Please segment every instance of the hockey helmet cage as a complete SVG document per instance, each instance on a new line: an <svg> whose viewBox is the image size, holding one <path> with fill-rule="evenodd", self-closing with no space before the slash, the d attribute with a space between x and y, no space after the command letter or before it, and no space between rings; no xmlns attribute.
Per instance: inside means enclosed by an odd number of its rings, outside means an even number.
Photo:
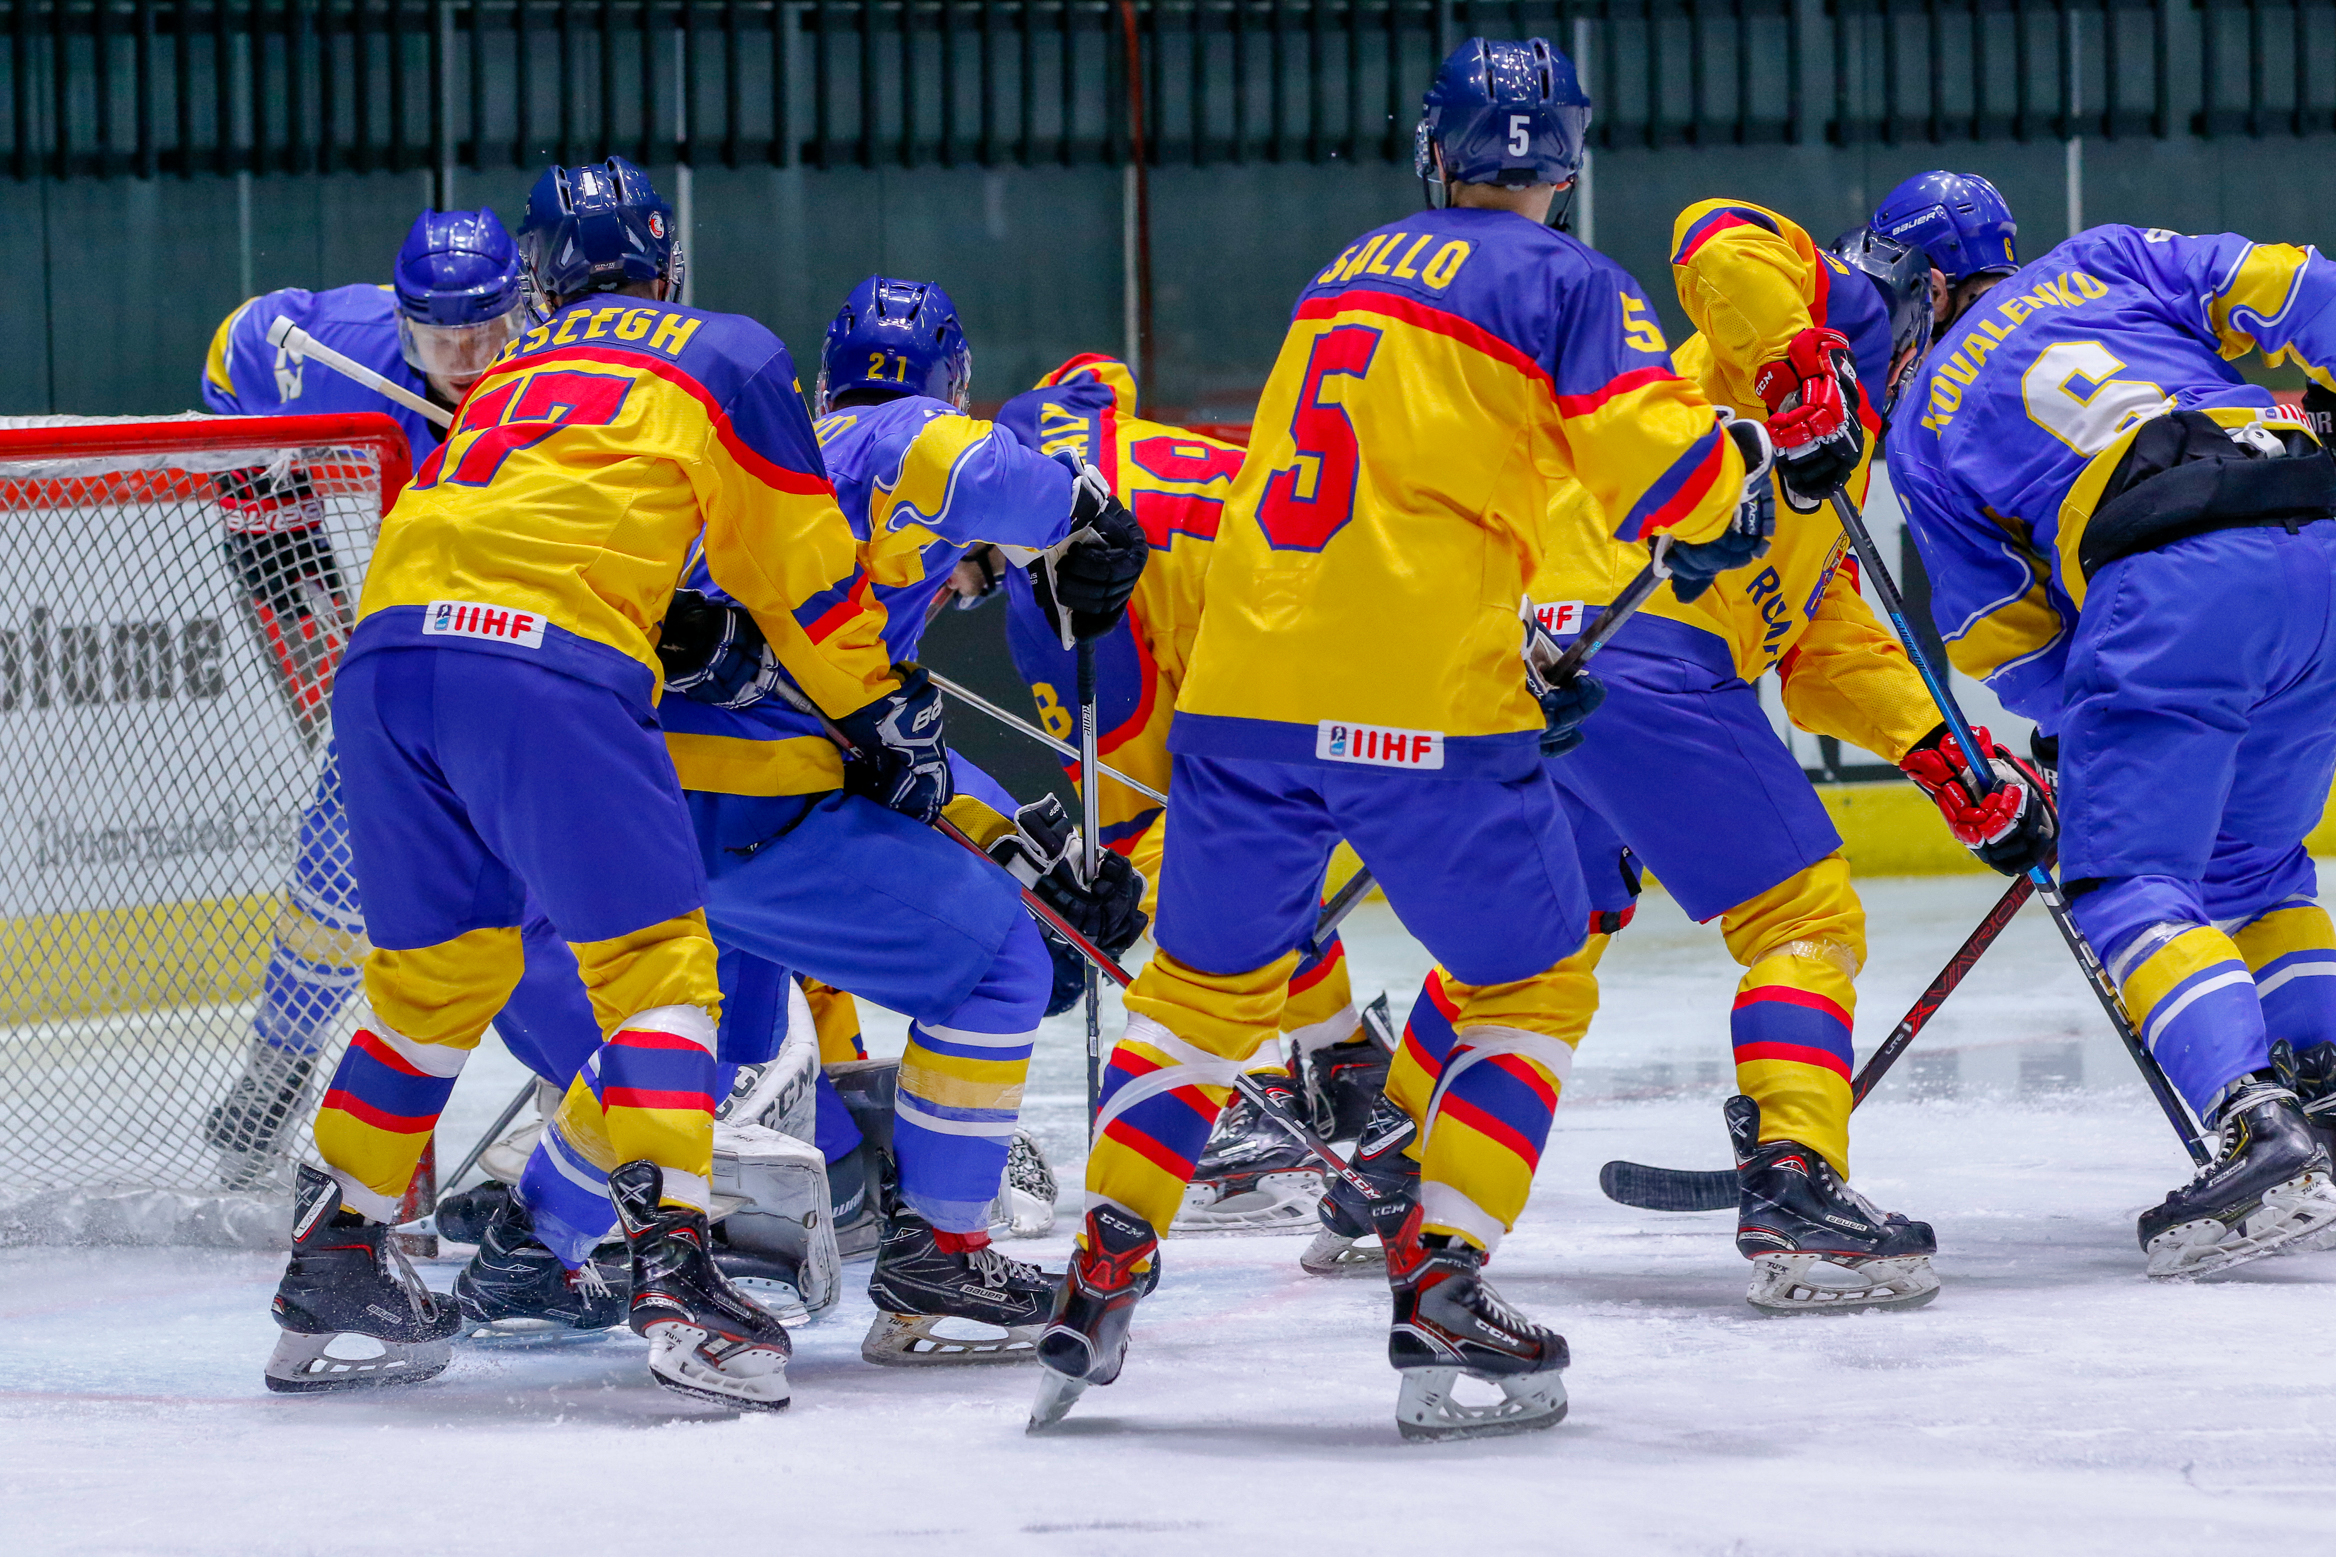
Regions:
<svg viewBox="0 0 2336 1557"><path fill-rule="evenodd" d="M1931 260L1922 249L1868 229L1855 229L1836 239L1831 251L1851 269L1870 278L1880 295L1890 320L1892 372L1883 397L1883 413L1886 420L1922 358L1932 332L1934 314L1930 288Z"/></svg>
<svg viewBox="0 0 2336 1557"><path fill-rule="evenodd" d="M491 207L473 211L423 211L398 252L391 283L397 310L402 356L416 371L466 384L488 367L523 327L524 278L516 246Z"/></svg>
<svg viewBox="0 0 2336 1557"><path fill-rule="evenodd" d="M1906 179L1883 199L1868 226L1871 231L1921 249L1952 287L1973 276L2008 274L2018 269L2016 221L2001 193L1985 176L1936 170Z"/></svg>
<svg viewBox="0 0 2336 1557"><path fill-rule="evenodd" d="M855 288L829 326L823 345L815 399L818 414L826 415L836 395L867 389L926 396L965 409L969 402L972 371L970 347L952 299L944 289L933 283L871 275Z"/></svg>
<svg viewBox="0 0 2336 1557"><path fill-rule="evenodd" d="M686 263L678 241L673 213L642 170L621 156L610 156L605 162L547 169L531 191L518 243L531 283L546 307L594 292L663 278L671 298L679 299Z"/></svg>
<svg viewBox="0 0 2336 1557"><path fill-rule="evenodd" d="M1442 181L1523 187L1570 182L1579 171L1592 108L1570 59L1543 39L1491 41L1478 36L1464 42L1445 60L1422 102L1422 116L1415 133L1415 170L1425 182L1438 179L1434 151L1442 150Z"/></svg>

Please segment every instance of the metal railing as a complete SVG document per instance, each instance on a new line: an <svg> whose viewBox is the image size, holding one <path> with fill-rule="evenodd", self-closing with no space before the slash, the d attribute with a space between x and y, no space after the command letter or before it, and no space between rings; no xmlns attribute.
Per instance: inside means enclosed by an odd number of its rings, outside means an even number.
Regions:
<svg viewBox="0 0 2336 1557"><path fill-rule="evenodd" d="M1126 163L1139 131L1148 163L1406 161L1420 93L1447 43L1470 34L1545 35L1579 54L1599 107L1593 138L1603 147L1831 141L1942 142L2133 136L2320 135L2336 130L2336 0L1228 0L9 0L0 6L0 165L19 178L497 168L621 153L649 163L903 166Z"/></svg>

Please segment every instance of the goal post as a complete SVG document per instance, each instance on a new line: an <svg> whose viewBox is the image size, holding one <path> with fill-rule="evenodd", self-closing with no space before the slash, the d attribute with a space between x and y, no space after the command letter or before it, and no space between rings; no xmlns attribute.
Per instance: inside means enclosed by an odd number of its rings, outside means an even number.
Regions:
<svg viewBox="0 0 2336 1557"><path fill-rule="evenodd" d="M307 1151L316 1088L331 1071L354 1018L343 998L299 1042L295 1106L256 1151L222 1152L216 1111L246 1073L270 960L293 954L348 977L363 945L353 907L315 903L314 879L345 870L345 830L318 826L312 813L328 745L329 689L382 516L410 476L405 434L387 415L264 418L0 418L0 1214L0 1240L279 1244L291 1162Z"/></svg>

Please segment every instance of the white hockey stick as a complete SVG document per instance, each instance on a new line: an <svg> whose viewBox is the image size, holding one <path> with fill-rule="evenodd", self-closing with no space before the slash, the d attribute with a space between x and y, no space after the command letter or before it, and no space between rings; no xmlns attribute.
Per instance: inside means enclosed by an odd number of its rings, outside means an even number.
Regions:
<svg viewBox="0 0 2336 1557"><path fill-rule="evenodd" d="M433 421L442 429L452 427L452 414L317 340L288 318L278 318L266 335L270 344L286 352L295 361L313 359L361 385Z"/></svg>

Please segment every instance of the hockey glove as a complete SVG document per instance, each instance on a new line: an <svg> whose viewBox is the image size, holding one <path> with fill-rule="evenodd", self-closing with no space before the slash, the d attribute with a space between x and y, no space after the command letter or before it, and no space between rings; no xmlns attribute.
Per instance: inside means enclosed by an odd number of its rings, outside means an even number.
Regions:
<svg viewBox="0 0 2336 1557"><path fill-rule="evenodd" d="M676 590L662 626L657 647L667 689L696 701L728 709L746 708L764 699L778 670L757 623L745 609L692 590Z"/></svg>
<svg viewBox="0 0 2336 1557"><path fill-rule="evenodd" d="M846 765L846 790L872 799L887 808L929 824L936 819L955 792L944 739L942 697L922 667L909 664L893 667L901 677L901 688L834 722L856 748L857 759Z"/></svg>
<svg viewBox="0 0 2336 1557"><path fill-rule="evenodd" d="M1059 798L1050 795L1022 807L1015 815L1016 832L999 837L986 852L1082 935L1116 958L1138 939L1150 922L1139 906L1147 883L1122 855L1106 850L1099 855L1097 878L1093 885L1080 882L1074 855L1078 837ZM1053 984L1045 1015L1052 1016L1069 1009L1084 992L1088 962L1084 954L1042 922L1053 967Z"/></svg>
<svg viewBox="0 0 2336 1557"><path fill-rule="evenodd" d="M1030 569L1039 604L1057 621L1059 609L1068 609L1073 640L1090 641L1106 636L1118 624L1149 557L1150 548L1140 524L1114 494L1100 471L1082 461L1076 468L1071 519L1072 540L1055 556L1050 569L1043 561Z"/></svg>
<svg viewBox="0 0 2336 1557"><path fill-rule="evenodd" d="M1863 398L1846 338L1832 330L1813 327L1799 332L1788 345L1786 355L1759 368L1754 383L1768 410L1767 427L1775 449L1788 504L1798 512L1812 512L1853 475L1865 452L1865 430L1858 416Z"/></svg>
<svg viewBox="0 0 2336 1557"><path fill-rule="evenodd" d="M2019 876L2052 858L2059 827L2049 786L2034 766L1999 746L1983 726L1972 729L1985 760L1993 767L1998 787L1983 792L1961 750L1942 724L1915 746L1901 762L1901 769L1937 803L1954 835L1982 861L2005 876Z"/></svg>
<svg viewBox="0 0 2336 1557"><path fill-rule="evenodd" d="M1675 599L1684 604L1698 598L1722 572L1742 567L1766 554L1775 524L1773 492L1769 478L1775 461L1768 433L1760 424L1737 418L1722 410L1723 424L1744 458L1746 476L1740 500L1728 528L1708 542L1672 545L1668 553Z"/></svg>

